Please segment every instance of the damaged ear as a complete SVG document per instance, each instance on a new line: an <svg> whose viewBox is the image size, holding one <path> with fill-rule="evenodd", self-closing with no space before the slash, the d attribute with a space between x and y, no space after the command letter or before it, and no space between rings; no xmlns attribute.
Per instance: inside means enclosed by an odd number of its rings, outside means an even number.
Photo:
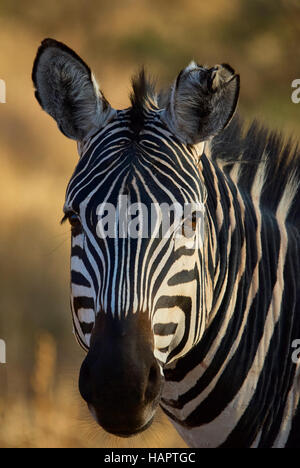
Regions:
<svg viewBox="0 0 300 468"><path fill-rule="evenodd" d="M95 79L90 69L78 55L65 45L52 39L45 39L39 47L32 71L32 77L35 88L35 95L42 108L55 119L60 130L68 137L80 141L90 136L102 127L115 113L99 89Z"/></svg>
<svg viewBox="0 0 300 468"><path fill-rule="evenodd" d="M236 109L239 93L239 77L229 65L217 65L211 68L202 67L193 62L189 66L180 73L169 93L166 105L161 117L164 122L173 134L174 133L184 144L194 144L206 140L210 137L220 132L230 121Z"/></svg>

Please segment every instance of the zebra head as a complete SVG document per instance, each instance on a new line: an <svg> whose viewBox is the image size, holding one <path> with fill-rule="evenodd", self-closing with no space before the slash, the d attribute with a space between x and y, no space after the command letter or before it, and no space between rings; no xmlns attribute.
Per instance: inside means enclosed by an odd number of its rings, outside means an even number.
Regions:
<svg viewBox="0 0 300 468"><path fill-rule="evenodd" d="M71 306L76 337L87 353L81 368L79 382L80 392L98 423L109 432L123 436L131 435L143 430L151 424L162 390L164 368L185 354L200 340L206 325L208 301L205 290L209 275L205 269L206 231L205 199L206 191L199 166L205 141L223 129L232 117L238 98L239 78L229 66L202 67L193 62L180 73L167 95L162 99L147 81L143 72L134 80L130 108L119 111L112 108L100 90L90 69L71 49L56 41L47 38L39 48L33 70L33 78L39 103L56 121L61 131L67 136L77 141L80 159L68 186L64 208L64 220L70 221L72 234L71 265Z"/></svg>

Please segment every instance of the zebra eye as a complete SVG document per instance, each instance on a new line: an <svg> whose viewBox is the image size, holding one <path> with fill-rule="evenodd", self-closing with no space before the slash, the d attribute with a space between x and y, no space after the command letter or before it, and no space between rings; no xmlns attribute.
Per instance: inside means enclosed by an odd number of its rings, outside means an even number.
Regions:
<svg viewBox="0 0 300 468"><path fill-rule="evenodd" d="M197 213L198 212L194 211L191 216L191 222L192 230L194 231L196 230L197 220Z"/></svg>
<svg viewBox="0 0 300 468"><path fill-rule="evenodd" d="M182 235L183 235L188 238L193 236L196 230L197 224L197 213L195 210L191 215L186 218L183 224L182 229Z"/></svg>
<svg viewBox="0 0 300 468"><path fill-rule="evenodd" d="M71 226L71 231L73 235L77 235L81 233L82 231L82 226L81 222L79 218L76 214L71 214L68 218L69 222Z"/></svg>

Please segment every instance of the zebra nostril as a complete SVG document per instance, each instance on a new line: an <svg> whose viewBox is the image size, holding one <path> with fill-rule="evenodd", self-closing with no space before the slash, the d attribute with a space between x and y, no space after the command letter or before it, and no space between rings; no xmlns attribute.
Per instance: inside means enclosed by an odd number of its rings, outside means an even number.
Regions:
<svg viewBox="0 0 300 468"><path fill-rule="evenodd" d="M148 383L154 382L156 381L158 374L158 370L156 366L154 365L152 365L150 369L148 381L150 382Z"/></svg>
<svg viewBox="0 0 300 468"><path fill-rule="evenodd" d="M88 404L92 401L91 380L90 370L88 365L85 360L82 365L80 370L79 381L79 390L82 397Z"/></svg>
<svg viewBox="0 0 300 468"><path fill-rule="evenodd" d="M159 369L157 363L151 365L149 372L147 386L145 394L145 401L148 402L154 400L157 395L159 389L160 383L160 374Z"/></svg>

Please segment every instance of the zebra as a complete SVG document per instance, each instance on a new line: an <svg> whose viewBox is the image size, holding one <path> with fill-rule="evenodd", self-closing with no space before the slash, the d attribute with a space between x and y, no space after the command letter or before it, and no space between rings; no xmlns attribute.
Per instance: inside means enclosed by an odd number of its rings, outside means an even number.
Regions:
<svg viewBox="0 0 300 468"><path fill-rule="evenodd" d="M77 141L79 160L67 187L63 221L71 224L71 307L74 332L79 343L87 353L79 373L79 391L98 424L108 432L121 437L129 437L145 430L151 425L159 404L189 447L300 447L300 361L292 358L295 340L300 339L300 236L299 150L291 140L285 142L277 132L270 131L255 121L247 126L236 112L241 79L231 66L224 64L209 68L193 61L181 71L167 92L159 92L143 70L132 79L131 106L117 111L108 102L88 65L69 47L53 39L45 39L38 49L32 74L36 97L43 110L53 117L62 133ZM99 236L97 208L104 202L116 207L120 196L127 197L131 204L197 204L202 215L193 210L184 220L190 234L170 216L170 228L168 236L160 235L161 217L157 214L151 236ZM139 219L140 225L148 219L146 215Z"/></svg>

